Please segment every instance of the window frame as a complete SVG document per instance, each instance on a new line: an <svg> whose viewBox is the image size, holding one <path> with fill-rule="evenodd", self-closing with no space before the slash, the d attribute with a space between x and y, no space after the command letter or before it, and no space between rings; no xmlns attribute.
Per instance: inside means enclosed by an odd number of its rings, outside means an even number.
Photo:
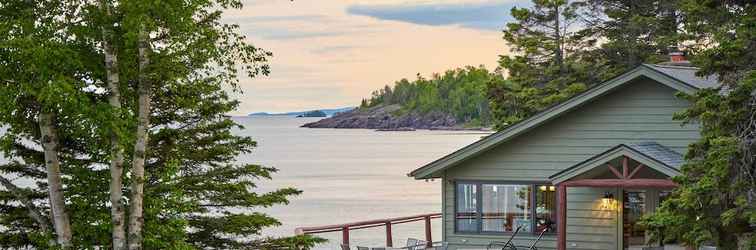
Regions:
<svg viewBox="0 0 756 250"><path fill-rule="evenodd" d="M483 199L482 185L520 185L529 186L531 190L529 198L530 206L529 212L533 218L530 226L531 230L526 232L521 231L520 233L525 233L531 235L538 235L535 231L537 222L535 218L537 217L536 194L538 186L556 186L553 184L548 182L530 181L496 181L474 180L453 180L454 189L453 194L454 209L453 213L454 233L460 235L510 235L514 232L486 231L482 230L483 225L482 221ZM477 231L460 231L458 225L457 219L458 207L458 191L459 185L475 185L477 191L475 199L477 200L476 215L475 219L477 227ZM558 230L554 230L554 232L547 232L543 235L556 235ZM555 201L556 208L559 208L559 200L558 197ZM557 220L557 225L555 227L558 229L561 222Z"/></svg>

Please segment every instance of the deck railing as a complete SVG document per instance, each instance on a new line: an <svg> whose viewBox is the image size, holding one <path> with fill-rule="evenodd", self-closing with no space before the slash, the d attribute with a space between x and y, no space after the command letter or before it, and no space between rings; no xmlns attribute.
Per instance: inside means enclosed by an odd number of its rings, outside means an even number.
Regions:
<svg viewBox="0 0 756 250"><path fill-rule="evenodd" d="M425 239L429 245L432 241L431 226L431 219L441 218L441 213L430 213L411 216L374 220L364 221L342 224L311 227L302 227L296 228L295 233L298 235L309 234L313 234L342 231L342 244L349 245L350 231L355 230L378 227L385 227L386 233L386 247L393 247L392 229L392 225L414 222L423 220L425 223Z"/></svg>

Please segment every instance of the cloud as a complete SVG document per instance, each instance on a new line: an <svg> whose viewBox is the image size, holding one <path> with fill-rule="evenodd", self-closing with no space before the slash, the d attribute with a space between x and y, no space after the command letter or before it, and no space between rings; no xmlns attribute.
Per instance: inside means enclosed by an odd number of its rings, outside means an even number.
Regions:
<svg viewBox="0 0 756 250"><path fill-rule="evenodd" d="M509 11L513 6L522 5L527 5L526 1L486 1L484 2L463 2L451 3L447 2L437 3L424 3L382 4L360 4L352 5L347 8L347 13L354 15L367 16L383 20L388 20L406 22L416 24L435 26L459 26L476 29L489 30L500 30L506 22L512 20Z"/></svg>

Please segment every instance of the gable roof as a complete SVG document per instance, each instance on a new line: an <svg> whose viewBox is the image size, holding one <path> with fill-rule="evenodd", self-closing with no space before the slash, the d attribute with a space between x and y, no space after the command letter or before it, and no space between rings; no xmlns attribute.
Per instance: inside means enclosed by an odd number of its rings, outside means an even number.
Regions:
<svg viewBox="0 0 756 250"><path fill-rule="evenodd" d="M635 144L621 144L561 171L549 177L555 185L556 184L565 181L593 169L621 156L626 156L668 176L675 176L679 174L679 170L684 161L682 155L674 151L655 142L644 142Z"/></svg>
<svg viewBox="0 0 756 250"><path fill-rule="evenodd" d="M554 119L606 94L625 85L630 82L641 77L645 77L672 88L690 94L700 89L719 86L712 76L704 78L694 76L698 68L688 67L643 64L631 70L593 87L580 94L510 126L503 130L490 135L409 173L408 176L418 179L438 178L440 171L457 165L463 161L480 154Z"/></svg>
<svg viewBox="0 0 756 250"><path fill-rule="evenodd" d="M699 89L708 88L717 88L720 84L716 75L712 75L704 77L695 76L699 69L695 67L677 66L669 65L664 65L646 64L645 66L650 67L659 72L667 75L674 78L691 85Z"/></svg>

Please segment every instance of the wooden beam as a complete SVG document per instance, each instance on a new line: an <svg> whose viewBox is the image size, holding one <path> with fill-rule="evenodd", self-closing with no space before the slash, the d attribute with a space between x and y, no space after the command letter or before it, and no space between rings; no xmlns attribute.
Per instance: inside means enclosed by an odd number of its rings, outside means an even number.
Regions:
<svg viewBox="0 0 756 250"><path fill-rule="evenodd" d="M614 187L637 188L674 188L678 185L671 180L667 179L584 179L580 180L576 180L566 181L559 184L564 185L572 187Z"/></svg>
<svg viewBox="0 0 756 250"><path fill-rule="evenodd" d="M428 248L432 246L432 239L431 220L430 216L426 216L425 219L425 232L427 244Z"/></svg>
<svg viewBox="0 0 756 250"><path fill-rule="evenodd" d="M629 168L628 163L629 159L627 156L623 156L622 161L622 167L623 171L622 173L623 179L630 179L628 178L629 174Z"/></svg>
<svg viewBox="0 0 756 250"><path fill-rule="evenodd" d="M386 222L386 246L389 247L393 247L392 231L391 222Z"/></svg>
<svg viewBox="0 0 756 250"><path fill-rule="evenodd" d="M620 179L624 179L623 175L613 166L609 163L607 163L607 165L609 169L616 177Z"/></svg>
<svg viewBox="0 0 756 250"><path fill-rule="evenodd" d="M567 207L566 190L567 186L562 183L558 185L557 192L557 204L558 208L557 213L557 250L566 250L566 213Z"/></svg>
<svg viewBox="0 0 756 250"><path fill-rule="evenodd" d="M629 175L627 178L628 179L632 179L639 171L645 167L645 165L641 164L639 164Z"/></svg>
<svg viewBox="0 0 756 250"><path fill-rule="evenodd" d="M347 246L351 243L349 243L350 239L349 231L349 228L350 227L346 226L342 228L342 244Z"/></svg>

